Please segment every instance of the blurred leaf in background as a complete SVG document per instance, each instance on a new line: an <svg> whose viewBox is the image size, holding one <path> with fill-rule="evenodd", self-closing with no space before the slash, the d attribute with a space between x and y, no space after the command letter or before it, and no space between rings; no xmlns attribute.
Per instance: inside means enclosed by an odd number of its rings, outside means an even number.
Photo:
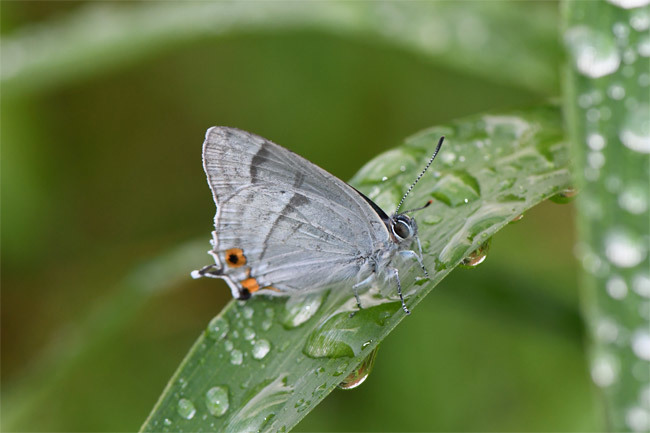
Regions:
<svg viewBox="0 0 650 433"><path fill-rule="evenodd" d="M557 72L561 61L557 38L557 5L550 2L320 2L302 6L292 2L178 3L2 2L1 142L2 146L2 429L14 431L116 431L137 430L198 333L231 297L227 286L211 281L190 281L189 271L205 261L214 208L201 166L201 141L209 125L228 125L255 132L289 148L346 180L366 161L420 129L475 112L539 104L559 94ZM571 206L544 204L495 237L489 259L475 271L457 271L424 300L383 345L370 378L355 391L333 393L298 425L298 430L534 430L583 431L603 428L585 365L583 329L578 315Z"/></svg>

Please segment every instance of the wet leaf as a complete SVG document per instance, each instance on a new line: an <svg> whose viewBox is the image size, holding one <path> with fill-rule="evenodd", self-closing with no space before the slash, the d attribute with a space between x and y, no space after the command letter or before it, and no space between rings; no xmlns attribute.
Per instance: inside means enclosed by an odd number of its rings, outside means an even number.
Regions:
<svg viewBox="0 0 650 433"><path fill-rule="evenodd" d="M393 286L371 289L361 295L363 311L357 310L350 282L334 287L318 296L291 299L259 296L245 302L233 301L208 325L172 378L141 430L147 431L288 431L366 359L389 332L405 317ZM560 110L552 105L528 110L475 116L423 131L405 140L404 144L372 160L350 181L389 213L394 210L403 192L419 173L442 135L447 138L438 159L406 200L406 208L419 206L434 198L434 204L415 215L416 219L433 222L420 224L419 229L430 279L423 279L420 267L407 262L399 267L408 306L412 308L455 267L483 245L497 231L537 203L567 188L571 181L568 166L568 148L563 136ZM227 391L228 408L217 416L212 413L209 395L215 388ZM188 417L188 401L197 412ZM262 357L256 346L265 340ZM435 199L443 194L448 200Z"/></svg>

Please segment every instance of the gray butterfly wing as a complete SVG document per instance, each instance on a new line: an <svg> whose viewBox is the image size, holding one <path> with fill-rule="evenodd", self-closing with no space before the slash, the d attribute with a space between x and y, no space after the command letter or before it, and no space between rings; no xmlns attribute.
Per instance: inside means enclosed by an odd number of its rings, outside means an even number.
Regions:
<svg viewBox="0 0 650 433"><path fill-rule="evenodd" d="M250 293L263 289L287 292L315 290L333 282L354 276L373 251L391 240L385 224L367 201L353 188L305 159L259 136L233 128L213 127L206 134L203 150L203 163L217 208L212 254L223 278L228 282L235 296L246 288Z"/></svg>

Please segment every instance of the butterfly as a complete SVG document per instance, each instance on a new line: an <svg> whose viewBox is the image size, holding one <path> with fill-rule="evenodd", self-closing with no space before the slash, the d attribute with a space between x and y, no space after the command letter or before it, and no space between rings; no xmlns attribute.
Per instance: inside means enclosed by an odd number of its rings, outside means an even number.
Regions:
<svg viewBox="0 0 650 433"><path fill-rule="evenodd" d="M287 295L317 291L342 281L351 281L358 307L362 308L357 290L374 282L378 277L395 282L403 310L410 314L403 297L399 271L392 261L397 255L417 261L427 278L415 219L407 214L427 207L432 201L420 208L399 212L404 200L435 159L444 141L442 136L427 165L403 196L394 213L390 216L363 193L302 157L272 142L254 134L230 127L212 127L207 132L203 147L203 166L217 207L210 253L216 262L191 273L194 278L207 277L224 279L229 286L235 299L245 300L256 294Z"/></svg>

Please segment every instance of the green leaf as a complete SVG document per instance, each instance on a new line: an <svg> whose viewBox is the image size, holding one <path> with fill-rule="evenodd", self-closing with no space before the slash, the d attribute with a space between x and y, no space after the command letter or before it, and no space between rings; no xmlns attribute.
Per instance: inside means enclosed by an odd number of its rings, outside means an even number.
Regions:
<svg viewBox="0 0 650 433"><path fill-rule="evenodd" d="M171 49L177 49L203 38L255 32L276 32L280 30L317 30L334 34L382 40L443 64L502 83L514 84L535 91L554 91L558 88L556 75L558 52L555 12L552 8L492 2L477 3L470 10L465 5L451 2L312 2L273 1L255 3L254 8L249 2L164 2L133 4L106 3L85 5L70 14L45 23L23 28L2 40L2 68L0 76L4 92L23 93L51 88L141 61ZM508 68L503 67L503 56L509 57Z"/></svg>
<svg viewBox="0 0 650 433"><path fill-rule="evenodd" d="M142 431L288 431L367 358L392 329L405 317L393 284L371 289L360 296L364 310L358 311L349 282L324 291L299 298L255 297L245 302L233 301L208 325L174 375L143 427ZM399 267L408 306L412 308L462 260L487 242L495 232L535 204L567 188L570 182L567 145L564 140L558 107L546 106L524 111L473 116L448 125L432 128L408 138L403 145L379 156L363 167L351 182L388 212L393 211L402 194L423 167L441 135L446 135L445 145L433 167L422 179L405 203L406 208L420 206L433 197L445 197L417 215L425 262L432 278L424 279L419 265L406 262Z"/></svg>
<svg viewBox="0 0 650 433"><path fill-rule="evenodd" d="M593 344L591 350L591 375L594 382L602 391L611 431L648 431L650 427L650 302L650 275L648 261L649 229L648 202L650 195L650 88L650 9L645 2L613 0L608 2L566 2L564 40L571 56L566 78L567 93L565 101L576 164L576 180L581 190L577 203L580 240L578 251L583 268L583 304Z"/></svg>

